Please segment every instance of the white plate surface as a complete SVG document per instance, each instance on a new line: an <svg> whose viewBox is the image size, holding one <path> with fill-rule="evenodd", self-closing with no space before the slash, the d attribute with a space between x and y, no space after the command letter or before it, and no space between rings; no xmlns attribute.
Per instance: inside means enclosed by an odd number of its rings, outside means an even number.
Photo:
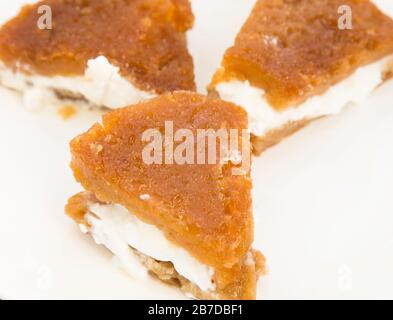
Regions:
<svg viewBox="0 0 393 320"><path fill-rule="evenodd" d="M364 105L350 108L338 116L316 122L272 149L254 162L255 247L261 249L268 259L269 274L260 281L258 299L393 298L393 81L379 88ZM154 280L140 281L130 278L112 265L110 253L95 245L92 240L80 233L77 227L62 212L68 197L81 189L75 181L68 166L70 158L68 144L71 138L89 128L99 117L99 113L81 112L70 121L63 121L55 112L47 109L34 114L24 109L19 96L1 88L0 95L0 298L99 299L180 299L185 297L179 292ZM195 60L198 85L201 93L220 61L222 53L231 43L253 4L254 0L192 0L197 22L189 37L191 50ZM0 17L2 22L17 12L22 0L0 0Z"/></svg>

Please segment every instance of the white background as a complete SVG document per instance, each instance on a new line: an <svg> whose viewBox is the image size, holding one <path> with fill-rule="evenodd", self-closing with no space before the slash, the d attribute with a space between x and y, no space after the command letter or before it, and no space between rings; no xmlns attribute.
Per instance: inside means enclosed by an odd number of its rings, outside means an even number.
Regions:
<svg viewBox="0 0 393 320"><path fill-rule="evenodd" d="M254 163L255 246L265 253L269 267L269 274L260 281L258 299L381 298L393 298L393 80L377 90L364 105L350 108L339 116L318 121L267 152ZM153 280L141 281L130 278L112 265L110 253L95 245L89 237L82 235L76 226L63 214L63 208L69 196L82 189L75 183L68 165L70 160L68 143L73 137L90 127L99 117L98 113L79 112L71 121L64 121L51 109L32 114L24 109L17 94L0 89L0 298L61 298L150 299L185 298L179 291ZM196 21L195 29L189 35L191 51L195 59L198 87L202 92L220 61L222 53L231 43L253 4L253 0L193 0ZM21 1L0 0L0 17L2 21L16 13Z"/></svg>

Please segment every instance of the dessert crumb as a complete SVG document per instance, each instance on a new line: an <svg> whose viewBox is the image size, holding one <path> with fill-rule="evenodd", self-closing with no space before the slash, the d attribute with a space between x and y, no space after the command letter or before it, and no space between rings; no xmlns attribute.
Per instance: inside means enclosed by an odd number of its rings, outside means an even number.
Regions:
<svg viewBox="0 0 393 320"><path fill-rule="evenodd" d="M71 105L64 105L66 106L62 106L58 111L58 114L65 120L67 120L71 118L75 115L77 111L75 106Z"/></svg>

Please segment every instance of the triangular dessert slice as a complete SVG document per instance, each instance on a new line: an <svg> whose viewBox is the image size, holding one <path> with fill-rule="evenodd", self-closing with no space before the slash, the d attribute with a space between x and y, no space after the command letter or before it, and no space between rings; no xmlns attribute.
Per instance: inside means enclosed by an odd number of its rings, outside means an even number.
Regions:
<svg viewBox="0 0 393 320"><path fill-rule="evenodd" d="M96 124L87 132L71 141L72 167L76 178L87 191L70 199L65 211L81 226L83 231L90 233L98 243L110 249L131 274L146 274L146 269L162 280L179 286L183 291L197 298L220 299L255 299L257 278L264 268L264 257L252 248L254 232L251 192L249 134L247 128L247 114L243 109L230 103L208 98L191 92L174 92L134 106L113 111L103 117L103 124ZM225 133L229 134L226 145ZM155 147L150 149L154 141Z"/></svg>
<svg viewBox="0 0 393 320"><path fill-rule="evenodd" d="M288 135L301 128L312 120L337 113L350 103L362 101L391 74L393 63L393 21L389 16L393 16L393 7L384 5L378 9L373 2L367 0L331 1L311 0L286 1L280 0L258 0L250 16L237 37L234 46L227 50L220 68L215 75L210 87L210 91L225 100L233 102L246 108L249 114L250 127L253 137L254 152L258 154L268 147L275 144ZM387 5L386 1L374 0Z"/></svg>
<svg viewBox="0 0 393 320"><path fill-rule="evenodd" d="M0 81L2 85L23 92L27 106L34 108L49 98L70 99L84 101L93 106L112 108L123 107L157 95L175 90L195 90L193 60L188 51L185 32L192 27L194 18L188 0L47 0L33 5L26 5L17 16L5 24L0 31Z"/></svg>

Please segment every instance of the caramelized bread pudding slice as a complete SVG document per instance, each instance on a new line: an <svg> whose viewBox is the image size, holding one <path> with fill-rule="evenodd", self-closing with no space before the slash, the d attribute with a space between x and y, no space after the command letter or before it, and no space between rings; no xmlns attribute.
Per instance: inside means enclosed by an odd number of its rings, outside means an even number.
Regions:
<svg viewBox="0 0 393 320"><path fill-rule="evenodd" d="M60 98L83 100L94 106L113 108L124 107L156 95L177 90L195 90L193 60L187 49L186 32L192 27L194 18L189 0L48 0L24 6L18 15L3 26L0 31L0 80L3 85L25 93L26 103L33 106L53 92ZM42 14L36 13L42 7Z"/></svg>
<svg viewBox="0 0 393 320"><path fill-rule="evenodd" d="M253 135L254 151L259 153L305 125L314 119L337 113L349 103L362 101L380 84L389 76L392 70L393 55L393 21L388 15L393 16L393 12L382 12L369 0L349 0L344 3L340 0L298 0L294 1L274 0L258 0L250 16L237 36L234 46L228 49L223 59L222 66L215 75L210 86L210 91L225 100L232 101L246 108L249 114L251 131Z"/></svg>
<svg viewBox="0 0 393 320"><path fill-rule="evenodd" d="M174 92L140 104L108 113L103 118L103 124L96 124L87 132L77 137L71 142L72 160L71 166L77 179L87 191L70 199L65 211L80 225L83 231L91 233L95 240L109 248L132 274L145 273L147 269L164 281L180 286L183 291L197 298L222 299L255 299L257 279L264 268L264 257L252 247L254 232L251 192L252 185L249 166L235 175L233 169L239 168L239 158L250 157L250 148L242 148L249 143L249 133L245 136L239 132L247 132L247 113L241 108L229 103L188 92ZM145 131L153 129L163 134L169 121L173 121L173 133L189 131L196 138L187 145L196 153L201 150L199 130L217 131L225 129L238 133L235 138L238 144L236 161L233 155L215 162L181 164L177 161L148 163L143 156L146 145L142 138ZM165 157L170 140L163 140ZM175 138L174 151L183 143ZM206 140L202 150L207 151L209 145ZM221 154L219 143L213 149Z"/></svg>

